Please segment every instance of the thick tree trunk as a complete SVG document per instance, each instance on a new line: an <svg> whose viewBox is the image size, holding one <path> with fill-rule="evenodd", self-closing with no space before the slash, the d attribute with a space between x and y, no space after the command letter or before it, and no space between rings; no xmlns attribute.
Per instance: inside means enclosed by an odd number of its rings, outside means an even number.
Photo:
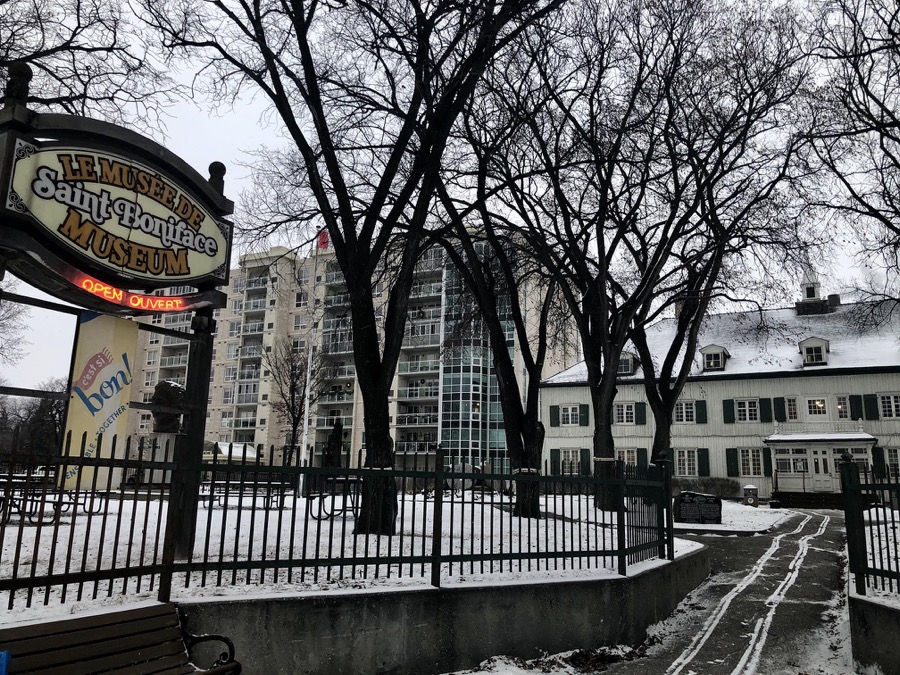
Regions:
<svg viewBox="0 0 900 675"><path fill-rule="evenodd" d="M615 394L614 390L611 395L607 394L608 403L604 395L594 396L595 429L593 438L594 468L594 474L596 478L607 479L614 479L616 475L615 449L610 416L611 404ZM617 511L619 494L615 486L608 484L597 484L594 493L595 508L606 511Z"/></svg>
<svg viewBox="0 0 900 675"><path fill-rule="evenodd" d="M365 476L362 482L362 491L359 517L353 534L396 535L396 519L398 511L398 494L395 480L391 477ZM365 467L371 469L389 469L393 467L393 443L389 435L387 394L379 395L379 391L363 391L366 425L366 454Z"/></svg>
<svg viewBox="0 0 900 675"><path fill-rule="evenodd" d="M543 446L544 434L543 425L538 421L534 427L526 432L527 436L524 440L524 458L525 464L518 475L520 479L515 482L516 488L516 500L513 512L516 516L526 518L541 518L540 504L541 482L535 479L523 479L527 474L537 478L540 474L540 459Z"/></svg>

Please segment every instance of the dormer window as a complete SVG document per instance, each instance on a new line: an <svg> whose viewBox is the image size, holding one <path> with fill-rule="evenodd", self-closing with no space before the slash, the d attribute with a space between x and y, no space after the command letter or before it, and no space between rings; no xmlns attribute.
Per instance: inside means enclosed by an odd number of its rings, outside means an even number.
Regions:
<svg viewBox="0 0 900 675"><path fill-rule="evenodd" d="M636 372L637 360L635 356L628 353L626 353L621 355L618 362L617 373L619 375L632 375Z"/></svg>
<svg viewBox="0 0 900 675"><path fill-rule="evenodd" d="M803 367L810 366L827 365L827 355L829 352L829 345L828 341L820 338L811 337L799 342L800 352L803 357Z"/></svg>
<svg viewBox="0 0 900 675"><path fill-rule="evenodd" d="M703 371L720 371L725 369L725 364L729 354L725 348L717 345L709 345L700 350L703 360Z"/></svg>

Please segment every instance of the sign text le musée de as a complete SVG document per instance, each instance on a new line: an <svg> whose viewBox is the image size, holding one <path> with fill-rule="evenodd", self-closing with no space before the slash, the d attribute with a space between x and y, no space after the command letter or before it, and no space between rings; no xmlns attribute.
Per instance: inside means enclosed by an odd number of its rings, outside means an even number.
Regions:
<svg viewBox="0 0 900 675"><path fill-rule="evenodd" d="M18 138L11 182L10 200L16 209L28 213L45 234L87 262L90 268L107 270L118 278L137 280L149 286L160 287L182 284L195 284L199 280L215 280L227 274L228 239L216 219L188 192L167 177L137 162L106 152L75 147L39 147Z"/></svg>

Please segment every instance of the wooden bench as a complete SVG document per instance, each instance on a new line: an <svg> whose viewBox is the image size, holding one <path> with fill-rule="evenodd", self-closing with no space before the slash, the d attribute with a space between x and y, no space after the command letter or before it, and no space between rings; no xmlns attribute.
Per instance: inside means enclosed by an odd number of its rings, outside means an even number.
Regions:
<svg viewBox="0 0 900 675"><path fill-rule="evenodd" d="M91 675L113 671L136 675L159 673L178 675L201 672L222 675L241 672L241 665L235 661L233 642L224 636L212 635L194 636L187 632L175 606L169 602L49 622L0 629L0 651L10 652L9 673L57 673L61 675ZM190 653L197 644L213 640L222 642L227 649L208 670L199 670L190 663Z"/></svg>

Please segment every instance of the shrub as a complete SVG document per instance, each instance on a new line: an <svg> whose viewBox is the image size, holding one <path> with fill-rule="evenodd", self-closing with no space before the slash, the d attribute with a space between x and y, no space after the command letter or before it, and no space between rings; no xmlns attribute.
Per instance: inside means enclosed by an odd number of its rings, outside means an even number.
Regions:
<svg viewBox="0 0 900 675"><path fill-rule="evenodd" d="M673 479L673 497L684 491L711 494L723 499L736 498L742 496L742 492L740 484L735 479L716 477L699 477L695 478L677 478Z"/></svg>

